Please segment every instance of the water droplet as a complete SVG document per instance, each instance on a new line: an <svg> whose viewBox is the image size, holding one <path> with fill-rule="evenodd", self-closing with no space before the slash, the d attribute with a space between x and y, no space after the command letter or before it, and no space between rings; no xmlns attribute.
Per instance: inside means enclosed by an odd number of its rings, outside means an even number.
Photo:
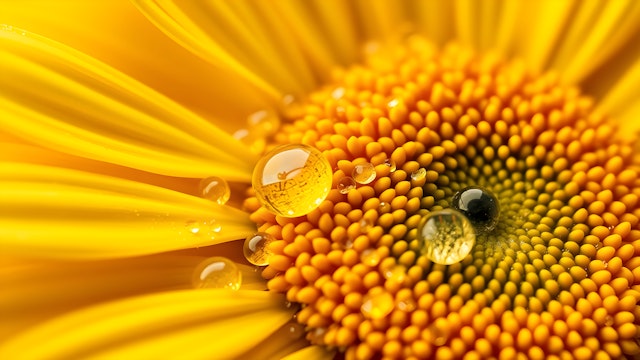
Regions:
<svg viewBox="0 0 640 360"><path fill-rule="evenodd" d="M373 249L365 249L361 254L361 260L363 264L373 267L378 265L381 259L381 257L377 250Z"/></svg>
<svg viewBox="0 0 640 360"><path fill-rule="evenodd" d="M445 345L450 335L450 330L446 323L445 319L437 319L434 323L430 325L428 329L429 331L429 338L431 343L436 346L441 346Z"/></svg>
<svg viewBox="0 0 640 360"><path fill-rule="evenodd" d="M380 202L379 207L379 212L380 214L387 213L391 211L391 205L388 203L384 202Z"/></svg>
<svg viewBox="0 0 640 360"><path fill-rule="evenodd" d="M411 176L411 180L415 181L419 181L423 180L426 176L427 172L426 169L422 168L419 169L411 173L410 178Z"/></svg>
<svg viewBox="0 0 640 360"><path fill-rule="evenodd" d="M401 102L397 99L395 98L391 100L387 103L387 105L390 109L391 108L397 107L400 103Z"/></svg>
<svg viewBox="0 0 640 360"><path fill-rule="evenodd" d="M417 306L414 300L410 298L406 299L398 302L397 305L398 309L399 309L406 312L411 312L415 310Z"/></svg>
<svg viewBox="0 0 640 360"><path fill-rule="evenodd" d="M614 319L611 315L607 315L605 318L605 323L604 321L605 326L612 326L614 323Z"/></svg>
<svg viewBox="0 0 640 360"><path fill-rule="evenodd" d="M418 235L421 243L421 252L432 261L439 264L449 265L462 261L470 252L475 243L475 236L473 227L470 222L464 215L457 211L452 209L445 209L431 212L422 219L418 227L419 231Z"/></svg>
<svg viewBox="0 0 640 360"><path fill-rule="evenodd" d="M389 269L384 272L384 276L387 280L402 284L406 278L406 267L402 265L395 265Z"/></svg>
<svg viewBox="0 0 640 360"><path fill-rule="evenodd" d="M337 188L341 194L346 194L350 191L356 188L356 183L354 179L350 177L343 177L338 181Z"/></svg>
<svg viewBox="0 0 640 360"><path fill-rule="evenodd" d="M452 207L460 212L467 217L467 218L479 233L491 231L497 224L500 212L498 200L490 191L479 187L472 186L464 189L455 194L452 200Z"/></svg>
<svg viewBox="0 0 640 360"><path fill-rule="evenodd" d="M234 262L224 257L211 257L201 262L194 270L192 281L195 288L225 288L233 290L237 290L240 288L242 277L240 271Z"/></svg>
<svg viewBox="0 0 640 360"><path fill-rule="evenodd" d="M364 184L369 184L374 180L376 176L375 167L370 163L364 163L355 165L352 174L353 178L357 183Z"/></svg>
<svg viewBox="0 0 640 360"><path fill-rule="evenodd" d="M252 185L256 193L257 198L266 209L278 215L289 217L296 217L305 215L317 208L331 191L333 174L329 163L319 150L306 145L297 144L279 146L271 151L259 160L253 172Z"/></svg>
<svg viewBox="0 0 640 360"><path fill-rule="evenodd" d="M345 89L342 87L338 87L332 92L331 96L335 99L339 99L343 97L345 93Z"/></svg>
<svg viewBox="0 0 640 360"><path fill-rule="evenodd" d="M187 231L195 235L196 235L201 232L200 231L201 229L200 228L201 226L199 222L195 221L188 221L186 224Z"/></svg>
<svg viewBox="0 0 640 360"><path fill-rule="evenodd" d="M289 322L286 326L286 331L288 335L291 339L298 339L302 338L305 334L305 328L303 325L296 322Z"/></svg>
<svg viewBox="0 0 640 360"><path fill-rule="evenodd" d="M230 188L228 184L224 179L218 177L212 176L214 177L208 177L200 181L199 189L200 193L204 198L215 202L221 205L223 205L229 200L230 196Z"/></svg>
<svg viewBox="0 0 640 360"><path fill-rule="evenodd" d="M392 295L379 287L368 292L363 298L361 309L362 314L367 318L374 319L381 319L388 315L394 309L394 299Z"/></svg>
<svg viewBox="0 0 640 360"><path fill-rule="evenodd" d="M395 172L396 170L396 165L394 161L388 158L386 160L385 158L384 164L390 168L390 172Z"/></svg>
<svg viewBox="0 0 640 360"><path fill-rule="evenodd" d="M274 113L270 111L265 110L261 110L253 113L247 117L247 122L250 130L249 131L256 134L262 137L267 137L274 134L280 126L280 118Z"/></svg>
<svg viewBox="0 0 640 360"><path fill-rule="evenodd" d="M251 264L259 266L265 266L269 264L269 260L272 253L269 251L268 246L274 239L269 233L259 232L247 237L244 242L243 249L244 256Z"/></svg>

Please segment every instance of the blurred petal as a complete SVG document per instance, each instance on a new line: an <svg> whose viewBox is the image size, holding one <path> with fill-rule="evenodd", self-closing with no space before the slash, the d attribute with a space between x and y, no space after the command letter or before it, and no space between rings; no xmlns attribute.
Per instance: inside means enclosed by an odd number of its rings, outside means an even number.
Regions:
<svg viewBox="0 0 640 360"><path fill-rule="evenodd" d="M264 92L265 96L277 101L286 93L301 93L314 86L314 80L299 48L289 41L291 33L286 29L281 18L274 11L270 3L256 2L179 2L156 0L137 0L136 4L145 15L159 28L175 41L215 66L222 66L234 72Z"/></svg>
<svg viewBox="0 0 640 360"><path fill-rule="evenodd" d="M222 173L230 180L250 180L254 159L239 142L223 131L165 97L110 67L76 51L42 37L5 26L0 32L1 55L0 70L4 75L0 87L0 123L7 132L59 151L166 175L190 177L204 177L213 173Z"/></svg>
<svg viewBox="0 0 640 360"><path fill-rule="evenodd" d="M5 253L20 256L60 258L107 258L131 256L204 246L247 237L255 228L246 213L231 207L217 205L210 201L146 184L77 171L29 164L11 163L1 163L0 168L0 243Z"/></svg>
<svg viewBox="0 0 640 360"><path fill-rule="evenodd" d="M285 309L283 295L259 291L207 290L180 291L142 296L104 304L77 311L60 317L36 327L9 340L0 346L0 358L24 359L99 358L182 358L186 359L205 358L230 359L242 354L272 334L274 330L291 319L294 309Z"/></svg>
<svg viewBox="0 0 640 360"><path fill-rule="evenodd" d="M318 346L310 346L289 355L281 360L331 360L335 356L334 352L327 351L324 347Z"/></svg>

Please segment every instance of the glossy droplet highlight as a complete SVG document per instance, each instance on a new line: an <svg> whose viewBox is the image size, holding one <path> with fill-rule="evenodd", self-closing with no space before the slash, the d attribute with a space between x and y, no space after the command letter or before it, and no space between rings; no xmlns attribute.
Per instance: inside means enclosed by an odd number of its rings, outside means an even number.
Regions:
<svg viewBox="0 0 640 360"><path fill-rule="evenodd" d="M203 198L213 201L221 205L223 205L229 200L230 196L230 188L228 184L223 178L215 177L208 177L200 181L199 190Z"/></svg>
<svg viewBox="0 0 640 360"><path fill-rule="evenodd" d="M188 221L185 226L188 232L195 235L199 234L201 230L201 226L199 222L195 221Z"/></svg>
<svg viewBox="0 0 640 360"><path fill-rule="evenodd" d="M350 191L356 188L356 183L354 179L350 177L342 177L338 182L337 187L338 191L342 194L346 194Z"/></svg>
<svg viewBox="0 0 640 360"><path fill-rule="evenodd" d="M422 219L418 227L418 234L420 242L421 253L435 263L447 265L453 264L461 261L469 254L475 243L476 238L473 227L469 220L461 213L452 209L445 209L431 212Z"/></svg>
<svg viewBox="0 0 640 360"><path fill-rule="evenodd" d="M358 183L363 184L368 184L372 182L376 177L375 167L370 163L355 164L352 174L353 179Z"/></svg>
<svg viewBox="0 0 640 360"><path fill-rule="evenodd" d="M386 160L385 158L384 164L388 167L389 167L390 172L395 172L397 168L396 165L396 163L392 160L388 158Z"/></svg>
<svg viewBox="0 0 640 360"><path fill-rule="evenodd" d="M374 319L381 319L388 315L394 309L394 299L392 295L385 290L377 288L368 292L363 298L361 309L362 314L367 318Z"/></svg>
<svg viewBox="0 0 640 360"><path fill-rule="evenodd" d="M287 324L286 323L285 328L287 335L292 339L298 339L302 338L305 334L305 328L303 325L296 322L291 322Z"/></svg>
<svg viewBox="0 0 640 360"><path fill-rule="evenodd" d="M269 233L259 232L247 237L244 242L243 249L244 256L251 264L259 266L265 266L269 264L269 259L272 254L268 249L268 245L273 241L273 237Z"/></svg>
<svg viewBox="0 0 640 360"><path fill-rule="evenodd" d="M403 283L406 278L406 267L402 265L395 265L389 269L384 272L384 276L387 280L395 282L400 284Z"/></svg>
<svg viewBox="0 0 640 360"><path fill-rule="evenodd" d="M201 262L195 269L193 274L192 283L195 288L225 288L233 290L238 290L240 287L242 279L241 273L235 263L229 259L222 257L211 257Z"/></svg>
<svg viewBox="0 0 640 360"><path fill-rule="evenodd" d="M309 146L300 144L278 146L259 160L253 172L252 183L257 198L266 209L278 215L286 217L296 217L305 215L317 208L327 196L332 186L332 178L333 174L329 163L319 150Z"/></svg>
<svg viewBox="0 0 640 360"><path fill-rule="evenodd" d="M492 230L497 224L500 211L497 198L489 191L483 188L472 186L463 189L455 194L452 200L452 207L466 216L479 233L485 233Z"/></svg>

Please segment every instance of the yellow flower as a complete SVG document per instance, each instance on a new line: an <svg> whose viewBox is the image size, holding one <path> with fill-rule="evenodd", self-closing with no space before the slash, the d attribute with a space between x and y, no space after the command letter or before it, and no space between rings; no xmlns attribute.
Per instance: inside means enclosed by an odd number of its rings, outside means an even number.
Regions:
<svg viewBox="0 0 640 360"><path fill-rule="evenodd" d="M373 1L181 2L140 0L133 2L6 2L0 8L0 116L0 224L2 308L0 358L214 358L288 359L455 358L620 358L640 355L640 203L640 156L638 152L640 55L637 47L640 1ZM281 163L284 190L250 185L258 158L286 144L308 144L322 153L333 188L318 187L314 165L292 169ZM305 212L298 197L308 191L322 193L318 206ZM465 206L464 190L472 186L484 212ZM243 249L243 241L257 234L265 244ZM450 234L473 229L467 243ZM201 179L217 189L203 196ZM277 191L276 202L264 203L269 191ZM265 251L265 258L251 258L256 251ZM286 210L303 215L286 218Z"/></svg>

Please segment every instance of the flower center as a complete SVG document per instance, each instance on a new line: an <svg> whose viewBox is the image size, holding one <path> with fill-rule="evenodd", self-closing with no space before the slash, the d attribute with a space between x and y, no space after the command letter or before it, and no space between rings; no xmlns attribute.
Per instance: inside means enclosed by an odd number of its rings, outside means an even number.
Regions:
<svg viewBox="0 0 640 360"><path fill-rule="evenodd" d="M261 173L244 204L263 237L268 237L268 264L262 272L271 291L286 293L288 301L301 305L295 320L305 327L309 341L340 350L348 359L454 357L472 354L476 357L515 358L518 353L534 358L567 353L589 358L599 353L613 357L638 352L637 334L640 269L638 215L640 157L631 147L616 140L613 126L591 110L592 103L574 88L561 86L553 75L528 74L518 63L506 63L492 56L481 57L454 45L439 52L422 38L412 36L405 44L366 55L362 65L335 72L334 81L301 101L303 112L290 122L284 122L262 147L271 152L259 166ZM273 157L291 150L298 152L275 161Z"/></svg>

